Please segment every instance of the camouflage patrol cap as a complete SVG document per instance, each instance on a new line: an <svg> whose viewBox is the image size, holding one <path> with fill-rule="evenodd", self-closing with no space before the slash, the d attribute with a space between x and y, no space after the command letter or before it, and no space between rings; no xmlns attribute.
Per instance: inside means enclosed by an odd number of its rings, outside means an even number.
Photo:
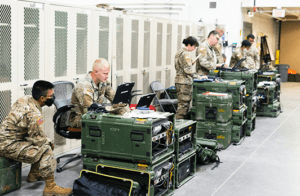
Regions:
<svg viewBox="0 0 300 196"><path fill-rule="evenodd" d="M121 104L115 104L111 106L106 106L105 108L110 114L117 115L123 115L130 112L130 108L129 108L128 104L124 103L119 103Z"/></svg>

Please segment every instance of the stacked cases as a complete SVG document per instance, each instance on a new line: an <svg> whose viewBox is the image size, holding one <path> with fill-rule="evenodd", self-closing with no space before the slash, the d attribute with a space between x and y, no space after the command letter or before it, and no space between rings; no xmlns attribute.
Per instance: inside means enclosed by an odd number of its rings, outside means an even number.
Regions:
<svg viewBox="0 0 300 196"><path fill-rule="evenodd" d="M98 112L96 111L90 111L82 116L82 154L84 155L83 164L83 168L88 171L99 173L114 177L132 180L135 185L135 189L125 189L140 193L144 193L150 196L163 195L171 195L175 187L175 169L174 140L173 121L174 115L171 113L155 113L156 118L149 118L127 117Z"/></svg>
<svg viewBox="0 0 300 196"><path fill-rule="evenodd" d="M231 142L238 143L244 135L245 129L246 118L245 93L245 82L240 80L224 81L204 81L194 80L193 85L193 100L191 112L191 118L197 121L197 138L214 139L218 141L220 150L228 147Z"/></svg>
<svg viewBox="0 0 300 196"><path fill-rule="evenodd" d="M245 96L245 103L247 107L246 117L247 119L246 125L241 125L246 127L246 129L245 134L249 136L250 136L252 131L254 131L255 127L256 117L256 108L257 104L255 100L257 100L257 94L258 76L258 72L254 70L248 70L228 69L225 69L221 70L210 70L209 75L222 77L220 78L227 80L241 80L245 81L245 88L247 93ZM240 112L242 111L236 111L242 109L243 111L243 108L237 109L234 108L235 112L232 114L234 115Z"/></svg>
<svg viewBox="0 0 300 196"><path fill-rule="evenodd" d="M180 119L179 120L175 120L174 125L175 145L175 149L174 153L175 157L175 187L178 188L184 184L193 177L196 171L196 149L197 145L196 126L196 121Z"/></svg>
<svg viewBox="0 0 300 196"><path fill-rule="evenodd" d="M281 82L267 81L263 81L258 84L258 92L257 92L260 99L258 108L257 109L257 115L260 116L272 117L276 117L280 114L281 110L280 103L280 90Z"/></svg>

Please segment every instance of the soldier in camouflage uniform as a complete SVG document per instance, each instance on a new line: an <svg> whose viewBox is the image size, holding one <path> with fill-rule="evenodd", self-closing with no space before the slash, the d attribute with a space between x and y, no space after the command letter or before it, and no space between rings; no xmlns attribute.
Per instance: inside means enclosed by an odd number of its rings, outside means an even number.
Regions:
<svg viewBox="0 0 300 196"><path fill-rule="evenodd" d="M53 85L49 82L45 81L38 81L34 83L32 90L32 96L27 95L20 98L14 103L9 114L3 121L0 127L0 154L1 156L21 162L32 164L27 180L29 182L34 182L40 180L45 180L46 184L43 194L45 196L55 195L59 196L72 194L72 189L64 188L57 186L54 180L54 173L56 166L56 160L53 153L54 146L50 139L44 134L44 119L42 115L42 107L46 105L51 106L55 98L54 95Z"/></svg>
<svg viewBox="0 0 300 196"><path fill-rule="evenodd" d="M260 59L258 50L255 45L254 43L253 45L255 38L253 34L249 34L247 37L247 40L252 44L249 50L249 51L246 52L247 59L246 60L249 68L247 69L258 70L260 67Z"/></svg>
<svg viewBox="0 0 300 196"><path fill-rule="evenodd" d="M208 36L207 40L206 40L202 43L201 44L196 51L196 56L199 57L196 62L196 70L197 74L202 75L206 75L210 72L208 71L211 70L216 69L216 67L219 67L223 64L219 64L222 62L219 62L215 53L215 50L211 47L215 46L220 38L220 34L216 31L211 31Z"/></svg>
<svg viewBox="0 0 300 196"><path fill-rule="evenodd" d="M218 63L222 64L224 63L224 59L222 55L222 48L223 46L222 39L221 39L225 31L225 28L223 26L219 25L218 25L215 30L216 31L220 34L220 39L219 39L217 44L216 45L212 47L214 49Z"/></svg>
<svg viewBox="0 0 300 196"><path fill-rule="evenodd" d="M245 57L246 57L246 51L250 50L251 44L248 40L244 40L242 43L241 47L237 47L233 53L232 54L230 62L230 67L231 67L235 66L238 62L240 60ZM249 67L247 63L247 58L246 60L242 62L242 64L238 67L236 68L241 69L245 68L250 69L247 67Z"/></svg>
<svg viewBox="0 0 300 196"><path fill-rule="evenodd" d="M175 85L177 93L178 100L178 104L177 111L175 117L177 119L182 119L186 118L187 113L189 109L190 103L192 96L192 87L193 77L194 75L192 69L192 61L190 52L194 50L199 45L197 39L191 36L183 40L184 47L176 53L175 58L175 68L176 70Z"/></svg>
<svg viewBox="0 0 300 196"><path fill-rule="evenodd" d="M105 96L112 103L115 93L110 84L107 80L109 76L110 70L110 64L105 58L100 58L94 61L93 67L93 71L88 73L85 78L79 81L73 91L71 99L71 104L76 107L72 108L73 112L70 115L70 122L72 127L77 128L81 128L81 118L82 114L86 113L89 106L93 103L103 103Z"/></svg>

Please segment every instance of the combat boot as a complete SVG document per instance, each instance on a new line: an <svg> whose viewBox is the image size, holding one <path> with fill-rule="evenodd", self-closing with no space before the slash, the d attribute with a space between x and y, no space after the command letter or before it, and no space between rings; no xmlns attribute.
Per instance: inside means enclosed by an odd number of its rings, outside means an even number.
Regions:
<svg viewBox="0 0 300 196"><path fill-rule="evenodd" d="M34 163L36 164L32 164L31 167L30 171L28 175L27 182L34 182L38 181L43 180L41 175L39 171L38 164L39 163Z"/></svg>
<svg viewBox="0 0 300 196"><path fill-rule="evenodd" d="M71 195L73 191L72 190L71 188L65 188L57 186L54 179L54 175L53 175L45 180L46 184L46 185L43 192L43 196L67 196Z"/></svg>

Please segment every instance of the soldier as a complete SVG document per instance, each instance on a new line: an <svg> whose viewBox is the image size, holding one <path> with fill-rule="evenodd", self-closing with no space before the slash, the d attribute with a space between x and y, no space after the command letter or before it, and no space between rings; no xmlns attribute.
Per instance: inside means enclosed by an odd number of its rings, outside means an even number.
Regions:
<svg viewBox="0 0 300 196"><path fill-rule="evenodd" d="M250 47L249 51L246 51L246 55L247 57L246 61L248 65L249 68L248 69L258 70L260 67L260 59L258 50L255 45L254 43L253 45L255 38L253 34L250 34L247 36L247 40L251 43L251 47Z"/></svg>
<svg viewBox="0 0 300 196"><path fill-rule="evenodd" d="M72 110L73 111L70 115L70 119L71 127L76 128L81 128L81 118L82 114L86 113L88 108L91 104L95 102L99 103L103 103L105 96L112 103L115 93L115 91L111 87L110 82L107 81L110 71L110 64L105 58L100 58L94 61L92 71L87 74L84 79L80 80L77 84L73 91L71 99L71 104L75 106Z"/></svg>
<svg viewBox="0 0 300 196"><path fill-rule="evenodd" d="M189 109L190 103L192 96L192 87L193 77L194 75L192 71L192 61L190 52L194 51L199 44L196 38L192 36L190 36L185 39L184 39L182 43L186 46L177 52L175 56L175 68L176 70L175 85L177 93L178 101L178 106L177 111L175 117L177 119L182 119L186 118L187 113Z"/></svg>
<svg viewBox="0 0 300 196"><path fill-rule="evenodd" d="M230 67L232 67L240 60L244 57L246 57L246 51L250 50L251 44L248 40L244 40L242 43L241 47L237 47L233 53L231 57L230 63ZM249 69L249 67L246 60L244 61L243 61L241 65L238 67L237 67L238 69L245 68Z"/></svg>
<svg viewBox="0 0 300 196"><path fill-rule="evenodd" d="M222 41L222 37L225 31L225 28L223 26L219 25L215 28L215 32L216 30L220 35L220 39L219 39L217 44L214 46L213 47L214 50L219 64L220 62L221 64L225 62L222 56L222 49L223 45Z"/></svg>
<svg viewBox="0 0 300 196"><path fill-rule="evenodd" d="M9 159L12 159L16 161L23 162L31 164L31 168L27 180L29 182L34 182L40 180L45 180L46 184L43 193L44 196L51 196L53 195L60 196L72 195L72 189L68 188L64 188L57 186L54 180L54 173L56 166L56 160L53 153L54 146L50 139L44 134L44 119L42 115L42 107L46 105L50 106L53 104L55 97L52 83L41 80L34 83L32 90L32 96L27 95L20 98L13 105L9 114L3 121L0 127L0 155Z"/></svg>
<svg viewBox="0 0 300 196"><path fill-rule="evenodd" d="M210 72L208 71L211 70L216 69L216 67L219 67L223 64L218 64L220 63L217 58L214 49L211 47L215 46L220 38L220 34L216 31L211 31L209 34L207 39L202 43L201 44L196 51L196 56L199 57L196 62L196 70L197 74L202 75L206 75Z"/></svg>

